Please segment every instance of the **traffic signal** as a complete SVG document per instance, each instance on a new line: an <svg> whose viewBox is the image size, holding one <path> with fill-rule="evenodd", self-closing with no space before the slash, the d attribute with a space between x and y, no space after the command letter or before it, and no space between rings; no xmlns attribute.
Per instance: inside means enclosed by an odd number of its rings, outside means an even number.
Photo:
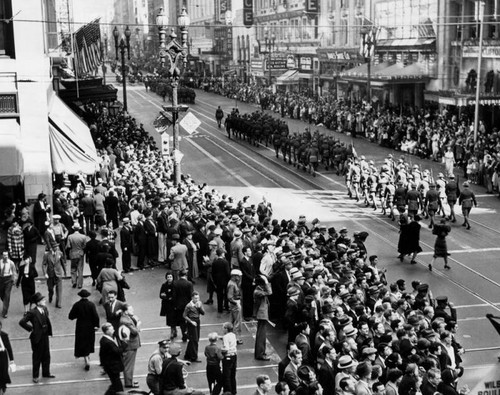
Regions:
<svg viewBox="0 0 500 395"><path fill-rule="evenodd" d="M243 20L244 26L248 27L252 26L254 22L253 11L253 0L243 0Z"/></svg>

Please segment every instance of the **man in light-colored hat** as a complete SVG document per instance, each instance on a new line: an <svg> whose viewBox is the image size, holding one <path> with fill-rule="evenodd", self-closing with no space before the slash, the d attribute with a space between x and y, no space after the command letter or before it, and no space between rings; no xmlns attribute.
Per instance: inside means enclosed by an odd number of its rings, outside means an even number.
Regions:
<svg viewBox="0 0 500 395"><path fill-rule="evenodd" d="M242 316L241 297L242 299L241 282L242 272L238 269L232 269L230 275L230 279L227 285L227 296L230 314L231 316L231 322L234 328L234 332L239 339L237 341L238 345L244 343L241 339L241 324Z"/></svg>
<svg viewBox="0 0 500 395"><path fill-rule="evenodd" d="M71 277L72 287L81 289L83 285L83 273L84 257L85 253L84 251L86 244L90 239L89 237L81 233L80 234L81 228L80 223L76 222L73 225L74 232L68 236L66 247L69 251L69 255L71 262Z"/></svg>

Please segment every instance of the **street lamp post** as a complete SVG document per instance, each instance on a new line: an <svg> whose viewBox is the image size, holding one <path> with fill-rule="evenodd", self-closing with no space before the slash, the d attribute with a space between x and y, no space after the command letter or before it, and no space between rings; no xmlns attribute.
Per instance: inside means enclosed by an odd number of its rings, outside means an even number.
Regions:
<svg viewBox="0 0 500 395"><path fill-rule="evenodd" d="M123 98L123 108L126 113L127 111L127 101L126 84L125 61L125 50L127 50L127 57L130 61L130 40L131 32L128 26L126 27L125 32L125 41L123 37L119 38L119 34L118 29L115 25L113 32L115 42L115 46L116 60L118 60L118 50L120 50L121 56L121 70L122 76Z"/></svg>
<svg viewBox="0 0 500 395"><path fill-rule="evenodd" d="M270 36L269 33L268 29L266 27L264 34L264 49L262 49L262 44L259 39L258 41L259 47L259 53L262 54L267 54L268 56L268 60L267 65L269 73L269 86L273 85L272 84L272 72L271 65L272 53L275 48L276 37L274 33Z"/></svg>
<svg viewBox="0 0 500 395"><path fill-rule="evenodd" d="M478 135L479 118L479 114L481 75L482 51L483 43L484 21L484 11L485 1L477 1L477 16L479 23L479 27L480 31L479 36L479 51L477 71L477 77L475 99L474 124L474 130L473 139L475 145L477 143Z"/></svg>
<svg viewBox="0 0 500 395"><path fill-rule="evenodd" d="M160 9L160 13L157 18L157 25L159 30L160 40L160 52L159 54L162 67L165 63L165 59L168 59L170 66L168 70L172 89L172 106L163 106L164 110L168 111L172 113L173 132L173 148L174 170L174 184L177 185L180 183L181 170L180 166L179 133L178 116L180 111L187 111L188 106L178 106L178 86L181 74L180 65L178 67L178 61L182 60L184 66L187 61L188 43L188 28L190 20L184 5L177 21L181 34L181 42L177 42L177 35L172 27L169 43L165 44L165 30L168 20L166 15L161 15L164 9Z"/></svg>

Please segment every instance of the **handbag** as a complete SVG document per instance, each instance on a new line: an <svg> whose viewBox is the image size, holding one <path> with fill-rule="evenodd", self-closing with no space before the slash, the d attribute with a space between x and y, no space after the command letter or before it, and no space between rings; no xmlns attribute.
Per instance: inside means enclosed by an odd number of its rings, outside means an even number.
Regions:
<svg viewBox="0 0 500 395"><path fill-rule="evenodd" d="M130 289L130 287L126 280L125 279L125 278L120 279L122 280L117 281L118 286L122 288L123 289Z"/></svg>

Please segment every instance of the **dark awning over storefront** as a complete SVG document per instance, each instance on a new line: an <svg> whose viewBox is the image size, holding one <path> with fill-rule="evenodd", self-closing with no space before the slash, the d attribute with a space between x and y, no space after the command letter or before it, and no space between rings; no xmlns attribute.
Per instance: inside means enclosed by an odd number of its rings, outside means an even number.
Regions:
<svg viewBox="0 0 500 395"><path fill-rule="evenodd" d="M7 186L14 186L23 180L24 170L23 163L23 159L21 147L20 131L20 127L15 119L0 119L0 184Z"/></svg>
<svg viewBox="0 0 500 395"><path fill-rule="evenodd" d="M363 64L354 68L346 70L340 74L341 77L348 80L366 80L368 73L368 63ZM383 62L385 63L380 63L376 65L371 65L371 76L374 76L376 72L389 66L389 62Z"/></svg>
<svg viewBox="0 0 500 395"><path fill-rule="evenodd" d="M390 65L387 63L381 63L375 66L372 66L370 76L371 80L395 84L415 82L426 82L430 77L429 73L425 68L425 67L417 63L406 66L401 63L397 63ZM348 70L341 74L342 78L349 81L367 80L368 76L367 63L360 66L349 70Z"/></svg>
<svg viewBox="0 0 500 395"><path fill-rule="evenodd" d="M78 89L61 89L58 96L66 102L79 102L83 103L103 101L107 101L112 102L117 100L117 89L112 86L114 85L102 85L98 86L86 87L81 87L77 90Z"/></svg>
<svg viewBox="0 0 500 395"><path fill-rule="evenodd" d="M85 174L93 174L98 167L98 158L95 146L88 127L81 119L66 106L58 96L54 94L51 99L49 114L49 132L52 164L53 172L58 173L77 174L81 172Z"/></svg>
<svg viewBox="0 0 500 395"><path fill-rule="evenodd" d="M397 39L377 40L376 52L385 51L392 51L411 50L415 51L422 50L427 50L431 51L436 49L436 38L413 38L409 39Z"/></svg>

